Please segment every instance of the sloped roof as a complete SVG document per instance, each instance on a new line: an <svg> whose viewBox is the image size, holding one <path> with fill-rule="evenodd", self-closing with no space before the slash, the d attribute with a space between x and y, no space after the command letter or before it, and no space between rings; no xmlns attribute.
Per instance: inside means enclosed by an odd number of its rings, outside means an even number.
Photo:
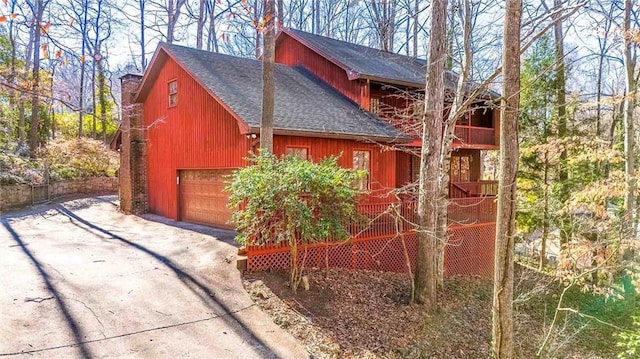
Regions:
<svg viewBox="0 0 640 359"><path fill-rule="evenodd" d="M294 29L285 29L284 32L327 58L346 70L350 79L362 78L383 81L391 83L405 84L419 86L424 86L426 73L426 60L414 58L395 53L355 44ZM457 75L448 70L445 74L445 87L455 90Z"/></svg>
<svg viewBox="0 0 640 359"><path fill-rule="evenodd" d="M407 56L347 42L294 29L287 28L282 31L305 45L345 70L349 79L367 79L378 82L417 87L424 87L426 82L426 60ZM445 70L444 83L445 88L453 91L457 89L458 74L449 70ZM482 97L498 98L500 94L492 90L488 89L481 92ZM466 83L467 91L477 88L478 84L474 83Z"/></svg>
<svg viewBox="0 0 640 359"><path fill-rule="evenodd" d="M275 98L274 132L290 132L347 137L359 137L384 140L394 140L405 141L409 138L371 113L361 110L359 106L303 69L275 64L274 69L276 91ZM207 90L253 131L260 128L262 93L262 63L255 60L214 53L177 45L162 43L156 52L164 51L188 72ZM136 100L143 100L151 85L143 83Z"/></svg>

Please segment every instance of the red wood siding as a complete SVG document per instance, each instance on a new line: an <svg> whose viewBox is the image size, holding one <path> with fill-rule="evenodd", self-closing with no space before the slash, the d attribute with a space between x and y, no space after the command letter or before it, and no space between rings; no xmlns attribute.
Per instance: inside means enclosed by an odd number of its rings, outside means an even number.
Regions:
<svg viewBox="0 0 640 359"><path fill-rule="evenodd" d="M368 94L368 85L364 82L348 79L346 71L328 60L287 34L283 32L279 37L275 55L275 62L292 66L302 66L330 85L335 89L358 104L367 109L369 105L363 106L362 97Z"/></svg>
<svg viewBox="0 0 640 359"><path fill-rule="evenodd" d="M279 156L285 153L287 146L300 147L309 147L308 155L310 159L317 162L328 156L342 154L338 161L339 165L348 168L352 168L353 164L353 150L368 150L371 154L370 162L371 172L371 187L372 195L368 200L371 202L388 202L388 199L380 198L387 194L390 189L395 188L396 180L396 153L393 151L382 151L378 145L349 140L303 137L283 136L275 136L274 141L274 153Z"/></svg>
<svg viewBox="0 0 640 359"><path fill-rule="evenodd" d="M178 220L178 204L177 181L178 169L211 169L236 168L245 165L243 158L248 154L249 140L241 134L236 120L172 59L168 59L160 71L144 104L144 116L147 129L147 158L149 199L149 210L153 213ZM168 82L172 80L178 80L178 95L177 106L168 108Z"/></svg>

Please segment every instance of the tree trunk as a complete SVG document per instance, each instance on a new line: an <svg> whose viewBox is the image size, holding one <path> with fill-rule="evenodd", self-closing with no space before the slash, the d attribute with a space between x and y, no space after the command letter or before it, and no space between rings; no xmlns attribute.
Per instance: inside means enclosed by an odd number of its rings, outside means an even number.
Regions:
<svg viewBox="0 0 640 359"><path fill-rule="evenodd" d="M206 6L205 0L199 0L199 9L197 22L196 45L196 49L203 49L203 33L204 27L206 20Z"/></svg>
<svg viewBox="0 0 640 359"><path fill-rule="evenodd" d="M415 0L414 4L413 15L413 22L412 26L413 38L413 57L417 59L418 53L418 26L419 6L420 0Z"/></svg>
<svg viewBox="0 0 640 359"><path fill-rule="evenodd" d="M277 3L277 26L279 32L284 26L284 9L283 0L278 0Z"/></svg>
<svg viewBox="0 0 640 359"><path fill-rule="evenodd" d="M78 120L78 138L82 137L83 133L83 119L85 113L84 108L85 86L86 58L87 32L87 25L88 27L87 17L88 11L84 11L83 14L82 24L79 26L82 32L81 37L81 53L80 60L81 64L80 75L79 98L79 104L78 111L79 109ZM84 0L83 5L86 10L88 7L88 2Z"/></svg>
<svg viewBox="0 0 640 359"><path fill-rule="evenodd" d="M554 6L552 20L554 24L555 63L556 89L556 102L555 106L557 110L557 137L561 139L567 136L566 92L566 81L564 49L563 22L561 16L562 0L554 0ZM560 154L560 163L558 171L559 197L560 202L564 203L569 199L570 193L570 187L568 183L567 162L567 152L563 150ZM571 237L570 224L567 223L566 217L562 217L561 236L561 242L566 243Z"/></svg>
<svg viewBox="0 0 640 359"><path fill-rule="evenodd" d="M437 247L436 229L437 225L437 204L434 200L438 195L439 156L441 151L442 141L442 124L444 101L444 63L446 59L445 45L446 37L446 18L447 0L433 0L431 7L431 18L426 81L426 87L423 122L418 207L418 213L419 229L418 233L415 284L415 301L429 309L436 307L437 273L436 251Z"/></svg>
<svg viewBox="0 0 640 359"><path fill-rule="evenodd" d="M459 75L454 98L450 111L443 130L443 143L439 157L438 195L437 199L438 203L438 228L436 232L436 237L438 241L437 250L437 258L438 284L442 287L444 278L444 253L447 239L448 213L448 208L449 204L448 197L450 178L449 173L450 169L451 155L455 128L458 118L466 112L462 107L466 95L465 90L466 85L470 72L473 59L473 54L471 50L471 28L472 24L470 0L463 0L462 8L458 9L459 13L462 14L463 34L463 51L461 72Z"/></svg>
<svg viewBox="0 0 640 359"><path fill-rule="evenodd" d="M175 20L174 9L175 5L174 0L169 0L168 2L167 13L167 29L166 40L169 44L173 43L174 38Z"/></svg>
<svg viewBox="0 0 640 359"><path fill-rule="evenodd" d="M106 84L106 77L104 72L104 68L100 54L98 52L99 59L96 63L98 74L98 98L100 106L100 120L102 127L102 139L103 143L107 143L106 133L107 111L107 94L108 90Z"/></svg>
<svg viewBox="0 0 640 359"><path fill-rule="evenodd" d="M315 28L314 33L316 34L320 34L321 32L321 21L320 4L320 0L311 0L315 2L314 11L314 19Z"/></svg>
<svg viewBox="0 0 640 359"><path fill-rule="evenodd" d="M146 57L145 34L145 0L139 0L140 16L140 35L141 57L141 71L144 71L146 64Z"/></svg>
<svg viewBox="0 0 640 359"><path fill-rule="evenodd" d="M97 117L96 85L96 55L94 52L94 57L92 61L92 114L92 138L97 140ZM95 51L95 47L94 50Z"/></svg>
<svg viewBox="0 0 640 359"><path fill-rule="evenodd" d="M11 49L9 74L7 80L11 86L9 89L9 104L11 108L16 108L17 102L16 91L13 87L16 87L17 81L16 82L17 74L17 59L16 38L16 34L14 28L14 19L9 16L9 21L8 38ZM20 142L24 141L24 129L19 126L17 126L16 136ZM4 118L7 123L7 128L11 129L15 125L10 118ZM11 5L11 13L13 14L15 11L16 2L14 0Z"/></svg>
<svg viewBox="0 0 640 359"><path fill-rule="evenodd" d="M260 148L273 154L273 126L274 114L275 92L274 65L275 53L275 41L274 34L275 30L274 21L274 0L265 0L264 15L265 20L264 49L262 64L263 79L262 80L262 110L260 134Z"/></svg>
<svg viewBox="0 0 640 359"><path fill-rule="evenodd" d="M209 8L208 12L209 16L209 28L207 46L207 51L212 51L218 53L219 51L218 41L216 32L215 23L215 6L216 2L211 0L206 0Z"/></svg>
<svg viewBox="0 0 640 359"><path fill-rule="evenodd" d="M494 359L513 358L513 283L514 269L513 265L515 226L516 180L519 156L517 126L519 106L520 78L520 39L522 8L522 0L511 0L506 2L503 41L502 72L503 83L501 107L500 148L500 173L496 227L495 251L494 286L492 317L492 352Z"/></svg>
<svg viewBox="0 0 640 359"><path fill-rule="evenodd" d="M84 110L84 93L85 71L85 67L84 54L81 57L80 80L79 93L79 104L78 111L79 109L78 124L78 138L81 138L83 135L83 119L85 111ZM84 53L84 49L83 52Z"/></svg>
<svg viewBox="0 0 640 359"><path fill-rule="evenodd" d="M27 141L26 134L26 108L27 94L25 91L21 91L19 95L18 122L18 138L20 146L24 145ZM39 48L34 50L34 46L33 44L35 37L35 32L40 30L35 26L30 26L29 32L29 42L27 46L26 59L23 72L21 71L22 80L26 83L28 83L29 76L29 72L32 71L31 64L32 66L33 53L39 51Z"/></svg>
<svg viewBox="0 0 640 359"><path fill-rule="evenodd" d="M625 0L623 27L624 48L623 55L623 61L625 69L625 76L626 94L624 100L624 111L623 115L624 131L625 173L625 189L624 208L626 216L627 229L629 236L634 237L637 231L636 212L636 197L635 193L636 189L635 148L635 133L633 115L635 104L634 98L637 88L635 73L636 60L632 53L633 41L631 34L631 18L632 4L631 0Z"/></svg>
<svg viewBox="0 0 640 359"><path fill-rule="evenodd" d="M185 4L186 0L168 0L167 15L168 16L167 23L167 33L166 35L167 43L173 43L175 40L175 27L178 22L181 12L182 6Z"/></svg>
<svg viewBox="0 0 640 359"><path fill-rule="evenodd" d="M549 188L550 187L549 180L549 166L550 168L548 151L545 151L544 160L544 168L543 183L544 187L543 194L543 202L544 206L543 211L543 217L540 254L539 263L539 270L542 271L546 265L546 251L548 239L550 225L549 202L549 195L550 197Z"/></svg>
<svg viewBox="0 0 640 359"><path fill-rule="evenodd" d="M262 32L257 26L256 28L255 49L255 55L256 59L259 59L261 55L261 51L260 50L262 43L261 34L262 36ZM260 13L258 10L259 0L254 0L254 18L255 24L259 24L260 20Z"/></svg>
<svg viewBox="0 0 640 359"><path fill-rule="evenodd" d="M29 134L29 146L30 156L34 159L39 143L38 139L39 117L39 111L40 99L39 95L40 85L40 45L41 39L40 24L42 20L42 16L44 11L44 5L42 0L35 1L34 18L34 30L32 80L32 104Z"/></svg>

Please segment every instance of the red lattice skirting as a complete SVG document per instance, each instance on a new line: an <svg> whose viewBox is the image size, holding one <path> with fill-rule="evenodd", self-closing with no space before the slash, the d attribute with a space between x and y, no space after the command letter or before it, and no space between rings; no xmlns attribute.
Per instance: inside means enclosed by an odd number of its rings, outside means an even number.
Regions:
<svg viewBox="0 0 640 359"><path fill-rule="evenodd" d="M299 248L299 255L301 260L305 257L305 268L323 268L328 267L339 268L362 269L378 271L406 272L407 268L406 259L403 248L403 239L412 268L415 268L416 248L416 232L410 232L400 236L384 236L365 238L357 238L338 243L321 243L310 245L305 249ZM477 275L490 278L493 274L495 223L483 223L479 224L451 226L449 238L445 251L445 275ZM281 247L262 248L250 247L247 252L248 270L253 272L271 269L289 269L290 259L288 247Z"/></svg>

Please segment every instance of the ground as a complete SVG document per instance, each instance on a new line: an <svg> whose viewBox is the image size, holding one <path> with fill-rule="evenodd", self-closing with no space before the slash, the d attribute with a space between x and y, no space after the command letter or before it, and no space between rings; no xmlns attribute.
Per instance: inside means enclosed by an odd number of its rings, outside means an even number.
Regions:
<svg viewBox="0 0 640 359"><path fill-rule="evenodd" d="M485 359L490 357L492 280L473 277L461 277L447 278L438 298L441 307L429 314L419 307L408 305L409 281L406 274L386 273L337 269L312 269L307 272L310 284L309 292L302 289L295 296L287 286L288 275L283 272L254 273L245 275L245 287L262 309L270 314L274 321L304 343L308 351L316 358L446 358ZM534 358L549 327L559 293L557 283L519 268L516 278L515 329L515 349L517 358ZM611 358L616 356L615 336L609 327L573 316L562 316L542 354L541 358ZM583 310L602 300L578 291L565 305ZM620 318L629 317L628 312L619 311L610 315L608 321L620 323ZM600 309L595 314L606 319L604 311Z"/></svg>
<svg viewBox="0 0 640 359"><path fill-rule="evenodd" d="M242 280L235 266L236 247L233 242L233 232L175 222L151 215L142 217L124 215L118 212L114 196L73 200L30 210L0 215L0 319L0 356L54 358L135 357L158 358L264 358L275 357L296 358L308 356L306 352L291 336L274 324L251 300L242 286Z"/></svg>

